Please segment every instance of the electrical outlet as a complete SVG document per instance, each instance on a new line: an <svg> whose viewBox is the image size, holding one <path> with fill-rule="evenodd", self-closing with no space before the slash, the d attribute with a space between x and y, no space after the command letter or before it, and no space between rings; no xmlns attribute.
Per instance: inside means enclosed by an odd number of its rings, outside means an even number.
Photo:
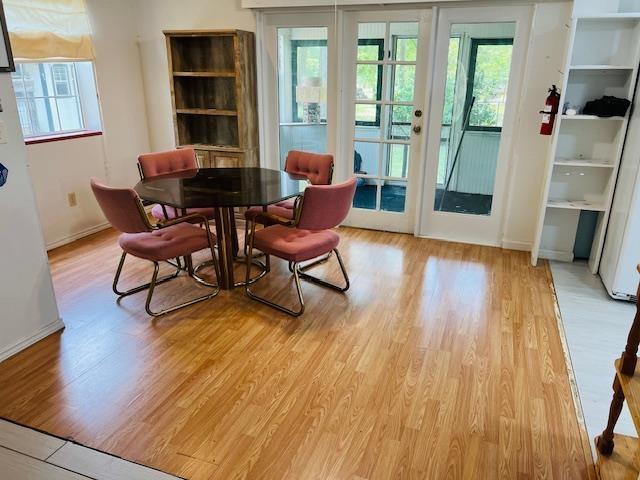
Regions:
<svg viewBox="0 0 640 480"><path fill-rule="evenodd" d="M6 127L6 125L4 121L0 120L0 144L4 144L8 143L8 135Z"/></svg>
<svg viewBox="0 0 640 480"><path fill-rule="evenodd" d="M77 205L77 200L75 191L70 193L68 193L68 203L70 207L73 207Z"/></svg>

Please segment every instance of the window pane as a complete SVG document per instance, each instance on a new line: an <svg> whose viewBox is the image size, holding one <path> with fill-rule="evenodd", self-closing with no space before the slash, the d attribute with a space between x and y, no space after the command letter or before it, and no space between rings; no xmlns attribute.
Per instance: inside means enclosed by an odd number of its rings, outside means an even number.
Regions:
<svg viewBox="0 0 640 480"><path fill-rule="evenodd" d="M375 61L383 59L384 53L385 23L360 23L358 26L358 38L357 61Z"/></svg>
<svg viewBox="0 0 640 480"><path fill-rule="evenodd" d="M362 139L381 140L380 130L380 126L373 124L367 124L361 123L355 126L355 139Z"/></svg>
<svg viewBox="0 0 640 480"><path fill-rule="evenodd" d="M61 130L65 131L82 129L82 121L78 102L76 97L57 98L57 104L60 117L61 126Z"/></svg>
<svg viewBox="0 0 640 480"><path fill-rule="evenodd" d="M327 43L328 29L324 27L288 27L277 29L278 63L278 97L280 158L282 166L289 150L299 149L320 152L326 152L327 90L327 74L328 50Z"/></svg>
<svg viewBox="0 0 640 480"><path fill-rule="evenodd" d="M360 124L379 125L379 112L380 106L373 104L356 104L355 111L355 117L356 125Z"/></svg>
<svg viewBox="0 0 640 480"><path fill-rule="evenodd" d="M33 133L38 135L54 133L61 130L58 115L55 99L53 98L36 98L29 101L28 104L29 111L32 124Z"/></svg>
<svg viewBox="0 0 640 480"><path fill-rule="evenodd" d="M378 169L379 165L381 144L370 142L356 142L354 144L354 173L365 175L378 175Z"/></svg>
<svg viewBox="0 0 640 480"><path fill-rule="evenodd" d="M356 208L375 210L377 202L378 180L365 178L357 178L357 186L353 202L353 207Z"/></svg>
<svg viewBox="0 0 640 480"><path fill-rule="evenodd" d="M470 118L470 126L493 127L502 127L511 62L512 44L478 44L475 65L472 94L476 99Z"/></svg>
<svg viewBox="0 0 640 480"><path fill-rule="evenodd" d="M384 211L400 212L404 212L405 208L407 182L398 181L390 181L386 180L382 186L381 191L381 198L380 209Z"/></svg>
<svg viewBox="0 0 640 480"><path fill-rule="evenodd" d="M446 82L444 89L443 119L439 139L439 154L434 205L434 210L461 214L491 215L498 155L501 143L501 132L499 128L502 124L511 62L512 43L515 32L515 23L451 24ZM477 97L470 115L470 126L465 126L465 119L473 96ZM478 32L482 32L483 38L478 38Z"/></svg>
<svg viewBox="0 0 640 480"><path fill-rule="evenodd" d="M356 80L356 99L361 100L381 100L381 85L382 67L378 65L362 64L357 65Z"/></svg>
<svg viewBox="0 0 640 480"><path fill-rule="evenodd" d="M24 136L31 135L33 134L30 121L29 116L27 109L27 101L21 98L17 98L17 106L21 125Z"/></svg>
<svg viewBox="0 0 640 480"><path fill-rule="evenodd" d="M458 67L460 38L458 37L452 37L450 40L449 45L447 69L447 76L445 90L445 94L442 124L449 125L452 123L452 119L454 108L454 102L456 95L456 87Z"/></svg>
<svg viewBox="0 0 640 480"><path fill-rule="evenodd" d="M390 28L392 59L398 61L416 61L417 55L417 46L418 24L417 22L403 22L399 23L391 23Z"/></svg>
<svg viewBox="0 0 640 480"><path fill-rule="evenodd" d="M386 128L387 134L386 139L393 140L409 140L410 137L413 106L396 105L387 107L388 114L387 129Z"/></svg>
<svg viewBox="0 0 640 480"><path fill-rule="evenodd" d="M378 61L383 59L384 53L384 47L382 41L370 41L366 39L358 44L357 60L362 61Z"/></svg>
<svg viewBox="0 0 640 480"><path fill-rule="evenodd" d="M392 100L400 102L412 102L414 95L415 75L416 69L415 65L395 65L391 66L393 74L392 76L393 80L393 85Z"/></svg>
<svg viewBox="0 0 640 480"><path fill-rule="evenodd" d="M407 178L407 174L409 163L409 153L410 146L402 144L385 144L385 154L383 170L383 175L388 177Z"/></svg>

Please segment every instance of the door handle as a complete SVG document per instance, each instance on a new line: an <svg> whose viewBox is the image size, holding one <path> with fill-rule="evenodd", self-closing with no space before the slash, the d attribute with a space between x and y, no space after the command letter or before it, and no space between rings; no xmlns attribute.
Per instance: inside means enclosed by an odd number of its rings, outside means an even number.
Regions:
<svg viewBox="0 0 640 480"><path fill-rule="evenodd" d="M420 134L422 129L423 128L419 125L414 125L412 129L415 134Z"/></svg>

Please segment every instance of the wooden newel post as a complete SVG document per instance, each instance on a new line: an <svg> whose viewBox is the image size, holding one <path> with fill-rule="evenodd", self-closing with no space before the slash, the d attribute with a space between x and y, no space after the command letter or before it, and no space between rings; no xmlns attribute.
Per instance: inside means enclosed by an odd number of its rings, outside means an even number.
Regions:
<svg viewBox="0 0 640 480"><path fill-rule="evenodd" d="M633 323L629 332L625 349L621 356L620 368L620 372L626 375L632 375L634 374L637 362L637 358L638 346L640 342L640 285L639 285L636 296L636 312ZM640 265L638 265L637 269L640 273Z"/></svg>
<svg viewBox="0 0 640 480"><path fill-rule="evenodd" d="M609 455L613 452L614 444L614 428L622 409L624 402L624 394L617 375L615 376L613 384L613 389L614 393L610 408L607 426L600 436L596 438L596 446L600 453L604 455Z"/></svg>

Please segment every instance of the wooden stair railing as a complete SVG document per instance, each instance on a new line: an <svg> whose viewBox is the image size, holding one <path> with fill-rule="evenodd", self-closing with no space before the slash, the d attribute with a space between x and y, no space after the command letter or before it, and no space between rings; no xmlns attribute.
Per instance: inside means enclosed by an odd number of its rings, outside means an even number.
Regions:
<svg viewBox="0 0 640 480"><path fill-rule="evenodd" d="M623 405L626 400L637 431L640 431L640 372L636 372L638 347L640 343L640 284L639 284L636 297L636 313L629 332L625 349L620 359L615 362L616 372L613 383L613 396L610 407L607 426L600 436L595 438L595 443L598 453L598 473L601 480L616 479L637 478L640 471L640 452L638 438L614 434L614 429L620 415ZM619 439L623 445L614 452L614 445ZM640 264L636 268L640 273Z"/></svg>

